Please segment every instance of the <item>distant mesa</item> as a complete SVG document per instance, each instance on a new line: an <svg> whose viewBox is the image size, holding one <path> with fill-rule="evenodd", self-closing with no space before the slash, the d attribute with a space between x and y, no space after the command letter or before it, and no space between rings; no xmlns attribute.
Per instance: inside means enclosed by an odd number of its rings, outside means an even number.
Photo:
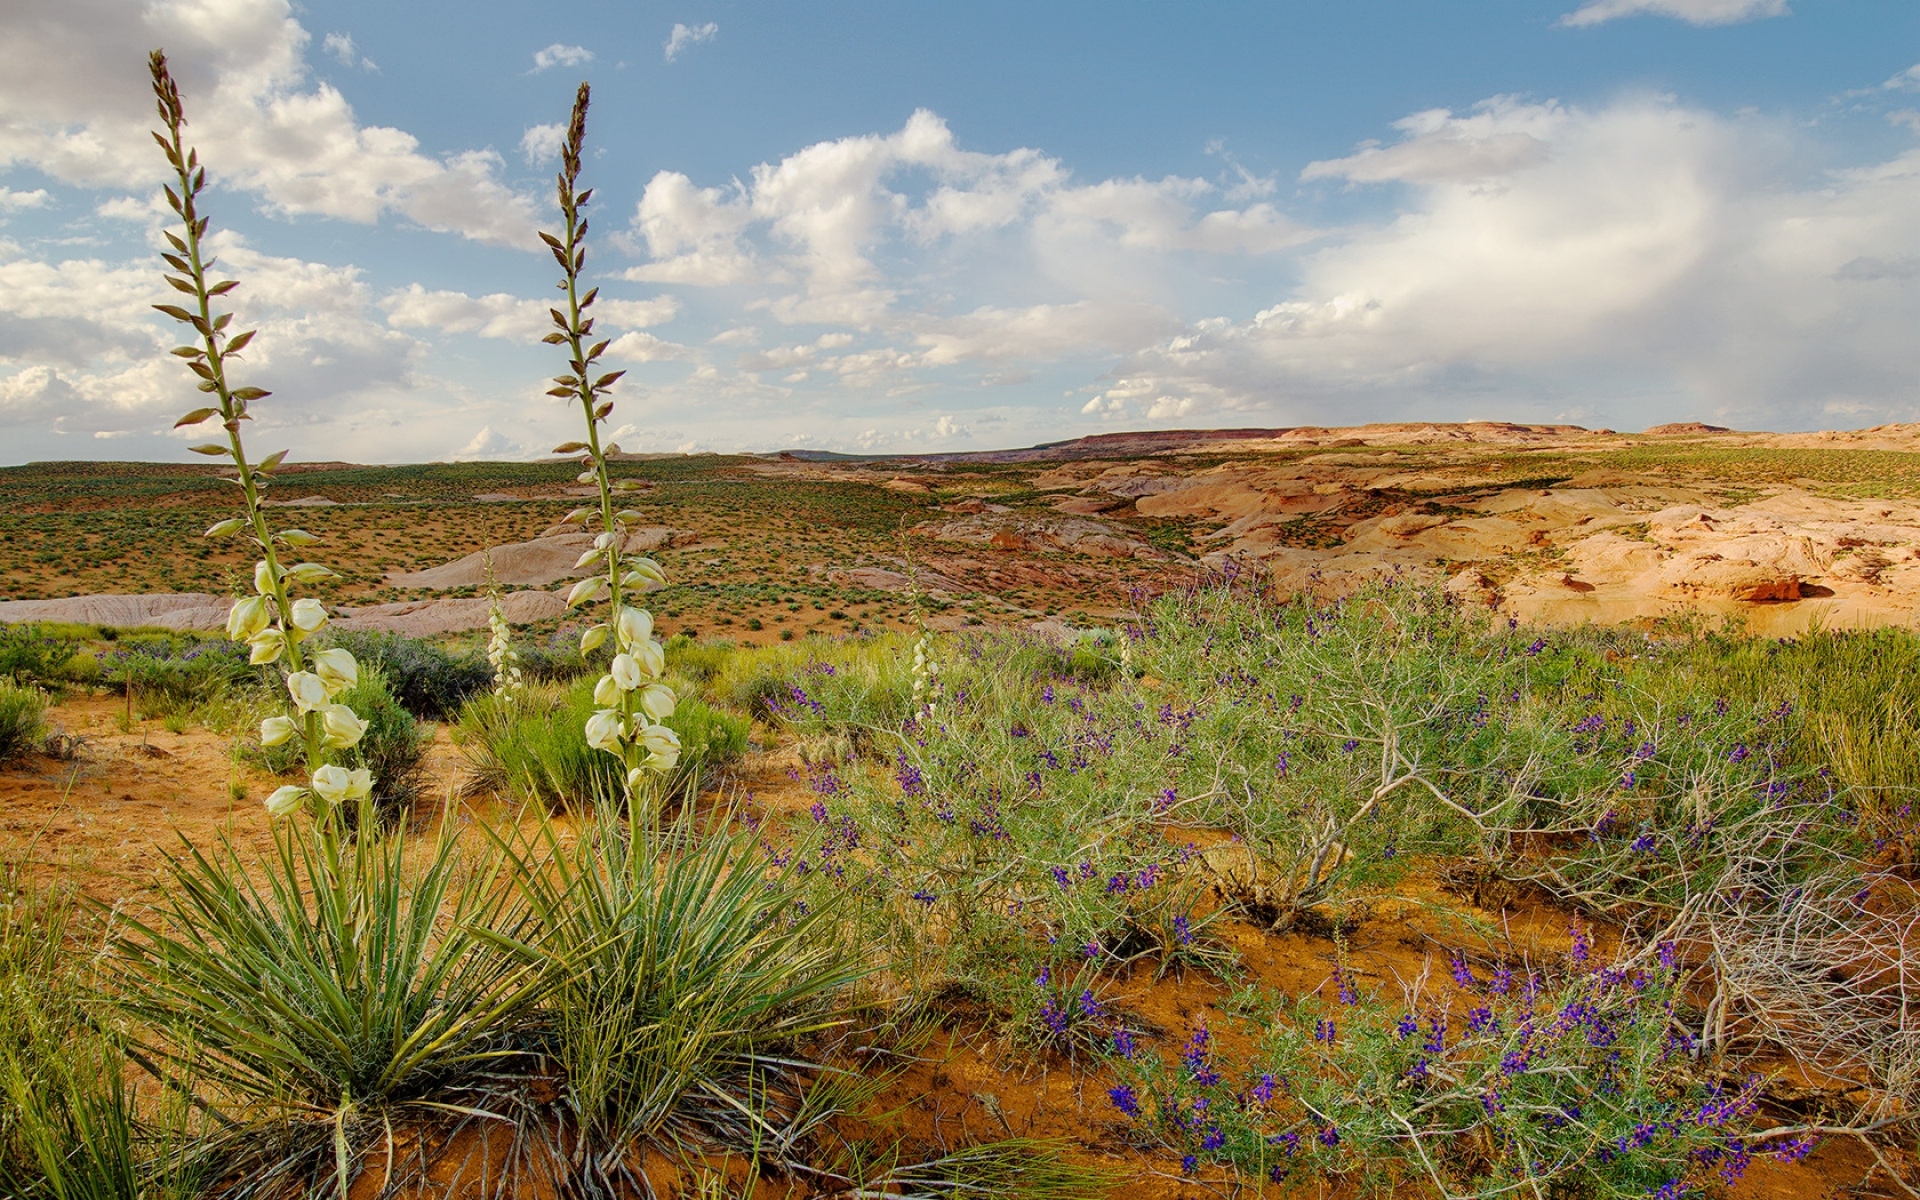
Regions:
<svg viewBox="0 0 1920 1200"><path fill-rule="evenodd" d="M1693 421L1662 424L1648 428L1642 432L1647 436L1708 435L1734 432L1729 428Z"/></svg>

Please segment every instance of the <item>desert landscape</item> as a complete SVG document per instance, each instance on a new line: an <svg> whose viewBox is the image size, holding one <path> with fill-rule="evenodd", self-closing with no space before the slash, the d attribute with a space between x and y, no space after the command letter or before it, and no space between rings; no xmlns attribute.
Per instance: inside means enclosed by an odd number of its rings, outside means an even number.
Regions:
<svg viewBox="0 0 1920 1200"><path fill-rule="evenodd" d="M0 1200L1899 1200L1920 1190L1920 340L1918 10L1757 0L1571 0L1568 12L1489 6L684 5L685 11L213 0L18 0L0 15Z"/></svg>
<svg viewBox="0 0 1920 1200"><path fill-rule="evenodd" d="M855 1070L861 1088L803 1145L741 1157L708 1125L695 1160L645 1151L602 1186L817 1195L807 1165L886 1151L934 1177L984 1170L1010 1195L1204 1195L1222 1189L1289 1195L1463 1182L1484 1169L1455 1133L1433 1134L1435 1162L1411 1176L1388 1155L1298 1150L1244 1081L1224 1083L1250 1127L1203 1121L1212 1080L1271 1060L1280 1030L1355 1021L1353 1056L1414 1044L1386 1020L1404 1007L1469 1079L1481 1031L1531 1024L1490 981L1532 971L1530 989L1627 978L1668 998L1644 1064L1661 1096L1705 1078L1762 1138L1689 1155L1758 1196L1870 1193L1908 1177L1899 1129L1911 1083L1904 960L1911 893L1914 606L1920 599L1920 428L1774 436L1678 425L1638 434L1480 423L1112 435L1011 452L853 459L809 454L627 458L606 469L630 484L622 550L658 560L673 583L650 594L685 756L666 784L682 816L749 831L775 868L816 856L792 902L861 906L851 945L926 940L847 993L834 1031L800 1038L823 1070ZM272 706L259 669L222 649L245 554L171 554L176 537L219 516L218 472L152 465L37 464L0 470L9 555L0 640L17 694L45 704L0 775L0 826L17 914L75 904L74 934L177 894L191 847L270 874L277 825L259 801L294 776L251 728ZM333 615L326 635L375 667L399 732L385 752L405 789L375 795L422 839L477 825L511 839L585 836L613 778L552 741L596 671L567 598L593 539L562 520L584 490L563 464L398 467L289 464L266 510L324 538L341 576L317 588ZM575 1132L531 1097L564 1084L565 1068L535 1053L498 1120L535 1133L518 1158L471 1119L418 1116L355 1136L354 1183L409 1195L565 1192ZM1793 945L1791 962L1731 961L1722 937L1777 937L1777 918L1726 899L1757 871L1872 895L1837 941ZM1458 829L1417 806L1361 831L1385 784L1340 762L1361 739L1403 755L1397 768L1458 810ZM1504 750L1458 745L1459 729L1488 728L1492 678L1518 685L1491 724L1547 760L1520 826ZM1366 1111L1371 1061L1294 1061ZM1726 849L1663 825L1667 804L1719 806ZM494 616L509 628L525 699L502 715ZM1808 862L1726 858L1770 845L1781 822L1821 846ZM1773 809L1752 812L1726 774L1756 751ZM1212 637L1233 631L1256 674L1208 676ZM1667 751L1656 732L1678 720L1704 745ZM1824 953L1842 985L1793 984ZM1100 951L1064 962L1048 948L1069 935ZM983 929L978 919L1007 902L1032 915ZM1222 769L1270 798L1239 805ZM54 547L94 548L76 575ZM991 801L1026 770L1027 800ZM1710 882L1662 882L1656 860ZM1073 825L1122 821L1087 843ZM1617 1038L1603 1018L1581 1045ZM298 1153L275 1170L321 1171Z"/></svg>

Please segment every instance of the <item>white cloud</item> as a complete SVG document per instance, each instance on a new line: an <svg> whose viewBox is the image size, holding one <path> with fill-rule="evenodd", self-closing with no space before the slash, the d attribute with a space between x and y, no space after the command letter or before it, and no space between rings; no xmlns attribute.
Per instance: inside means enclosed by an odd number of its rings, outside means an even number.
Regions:
<svg viewBox="0 0 1920 1200"><path fill-rule="evenodd" d="M539 301L525 300L503 292L474 297L458 291L430 291L415 283L380 300L390 325L402 329L427 329L446 334L473 334L481 337L536 342L552 328L547 306Z"/></svg>
<svg viewBox="0 0 1920 1200"><path fill-rule="evenodd" d="M711 41L718 33L717 23L707 22L693 27L679 22L673 25L668 39L663 45L664 60L671 63L689 47Z"/></svg>
<svg viewBox="0 0 1920 1200"><path fill-rule="evenodd" d="M651 180L636 210L628 238L645 246L653 261L625 272L627 279L713 286L756 286L764 293L760 304L779 321L869 327L894 320L905 285L880 266L875 254L924 254L945 246L953 254L1030 241L1066 289L1105 292L1118 249L1144 254L1263 255L1302 243L1311 232L1266 203L1220 205L1217 186L1200 179L1114 180L1076 186L1060 162L1028 147L994 155L960 149L944 120L921 109L898 132L847 137L815 144L751 170L750 182L703 188L679 172L663 171Z"/></svg>
<svg viewBox="0 0 1920 1200"><path fill-rule="evenodd" d="M520 149L529 165L537 165L558 160L565 142L566 126L561 123L531 125L526 129L520 143Z"/></svg>
<svg viewBox="0 0 1920 1200"><path fill-rule="evenodd" d="M1731 24L1756 19L1785 16L1791 13L1786 0L1589 0L1587 4L1561 18L1561 24L1574 27L1594 26L1614 19L1643 15L1665 16L1702 26Z"/></svg>
<svg viewBox="0 0 1920 1200"><path fill-rule="evenodd" d="M26 191L17 191L0 185L0 211L17 211L44 207L50 202L50 194L43 188Z"/></svg>
<svg viewBox="0 0 1920 1200"><path fill-rule="evenodd" d="M13 257L0 265L0 422L31 425L37 436L126 432L151 455L173 456L179 436L167 432L175 416L197 403L191 375L164 351L179 340L172 324L150 312L150 304L168 295L150 264L81 259L49 262ZM270 385L276 398L260 412L263 428L351 420L371 393L389 396L412 378L419 345L369 316L367 291L356 269L262 254L231 234L214 234L212 248L243 285L231 295L240 324L260 332L235 369L235 382Z"/></svg>
<svg viewBox="0 0 1920 1200"><path fill-rule="evenodd" d="M331 32L323 40L323 51L338 60L342 65L350 67L357 65L364 70L378 70L377 65L370 59L360 54L350 34Z"/></svg>
<svg viewBox="0 0 1920 1200"><path fill-rule="evenodd" d="M140 192L157 185L167 169L147 136L154 112L144 73L136 68L152 45L166 46L191 119L190 133L219 183L253 191L271 210L288 216L312 214L366 223L394 213L431 229L484 241L525 246L533 236L535 205L499 181L499 156L484 150L437 157L422 152L417 139L397 128L361 125L343 95L329 84L312 80L303 59L310 37L292 16L286 0L180 0L131 11L122 0L14 0L0 8L0 168L25 163L66 184Z"/></svg>
<svg viewBox="0 0 1920 1200"><path fill-rule="evenodd" d="M432 330L444 334L470 334L485 338L536 342L553 329L548 303L499 292L478 297L451 290L429 290L416 283L383 297L379 305L393 328ZM604 329L638 329L672 320L680 308L678 299L664 295L645 300L599 298L590 312Z"/></svg>
<svg viewBox="0 0 1920 1200"><path fill-rule="evenodd" d="M1498 178L1545 160L1550 146L1543 136L1556 121L1558 106L1527 105L1507 96L1480 103L1471 117L1456 117L1445 109L1422 111L1394 124L1407 137L1390 147L1368 142L1352 156L1310 163L1301 173L1302 180L1339 178L1355 183L1398 181L1418 183L1466 183Z"/></svg>
<svg viewBox="0 0 1920 1200"><path fill-rule="evenodd" d="M1887 80L1883 86L1886 90L1899 90L1920 91L1920 64L1917 64Z"/></svg>
<svg viewBox="0 0 1920 1200"><path fill-rule="evenodd" d="M583 46L555 43L533 53L533 71L537 73L558 66L570 67L582 65L593 60L594 54Z"/></svg>
<svg viewBox="0 0 1920 1200"><path fill-rule="evenodd" d="M1410 181L1418 200L1390 221L1327 244L1303 259L1300 283L1250 319L1204 321L1123 363L1085 411L1178 418L1250 410L1305 414L1347 397L1346 417L1415 413L1439 394L1501 398L1508 411L1549 417L1573 395L1603 401L1622 425L1682 406L1752 427L1914 417L1911 379L1920 372L1920 347L1909 334L1920 315L1920 221L1920 150L1870 168L1788 184L1775 174L1790 157L1787 131L1717 117L1656 98L1627 100L1597 110L1495 101L1466 116L1426 113L1401 124L1405 140L1345 164L1399 164L1399 169L1325 174ZM1546 146L1503 163L1475 149L1517 133ZM1435 162L1473 162L1473 170L1435 169Z"/></svg>

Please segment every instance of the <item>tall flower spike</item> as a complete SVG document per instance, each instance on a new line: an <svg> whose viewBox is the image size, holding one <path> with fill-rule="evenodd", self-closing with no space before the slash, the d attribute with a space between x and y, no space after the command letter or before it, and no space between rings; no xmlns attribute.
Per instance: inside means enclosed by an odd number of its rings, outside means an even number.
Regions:
<svg viewBox="0 0 1920 1200"><path fill-rule="evenodd" d="M555 328L542 340L567 348L567 372L553 378L548 395L580 402L587 440L562 443L554 453L581 455L580 483L597 485L600 531L579 564L597 571L569 591L569 608L607 598L608 618L582 635L583 654L612 638L612 668L595 686L596 702L603 706L587 721L589 744L621 758L630 794L649 772L664 773L677 761L678 742L662 723L673 712L672 694L657 682L664 669L664 652L652 636L652 616L629 603L630 594L665 586L664 574L654 560L625 553L627 521L638 514L616 509L615 494L632 489L631 480L613 480L608 462L618 446L602 443L601 429L614 408L609 393L624 371L600 372L596 366L610 342L592 339L594 319L586 314L597 298L597 288L581 291L588 223L583 213L593 193L577 190L591 89L584 81L579 87L569 122L555 187L564 223L562 235L539 234L564 274L558 286L565 295L567 307L550 309ZM591 521L595 510L583 508L569 514L568 520Z"/></svg>
<svg viewBox="0 0 1920 1200"><path fill-rule="evenodd" d="M206 535L219 538L247 530L261 555L254 568L255 594L235 600L227 624L229 638L248 643L254 664L279 664L294 714L267 718L261 729L262 744L275 745L301 738L312 777L308 788L280 787L266 803L270 814L282 817L305 807L319 816L332 816L343 799L364 799L372 783L364 770L351 772L353 787L333 787L333 780L349 775L331 762L331 752L355 744L366 725L346 706L330 702L357 679L357 665L344 649L305 654L301 642L328 622L324 606L313 598L294 598L289 585L328 579L333 573L315 562L283 566L278 547L297 549L318 540L301 529L274 530L261 500L287 450L250 462L241 437L241 422L250 418L249 406L271 393L256 387L231 385L229 370L256 332L229 333L233 312L214 312L214 302L239 286L235 280L208 281L216 262L205 254L209 221L197 207L206 186L206 173L195 149L184 145L185 109L162 50L150 54L152 86L163 131L153 133L174 172L174 182L163 189L170 207L184 225L182 233L167 231L166 282L192 305L158 304L153 307L193 330L192 341L171 351L196 375L198 390L214 402L182 415L175 428L196 427L218 419L225 439L192 446L194 453L230 459L243 497L243 514L216 522Z"/></svg>

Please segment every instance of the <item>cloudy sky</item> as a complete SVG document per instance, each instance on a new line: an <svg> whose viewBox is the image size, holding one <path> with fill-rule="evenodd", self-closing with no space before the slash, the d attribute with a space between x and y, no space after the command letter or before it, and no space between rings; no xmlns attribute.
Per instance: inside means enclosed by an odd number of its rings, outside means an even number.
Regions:
<svg viewBox="0 0 1920 1200"><path fill-rule="evenodd" d="M276 393L258 406L263 436L303 457L375 461L534 456L570 434L574 414L541 395L558 353L538 344L554 282L535 230L551 224L556 142L576 83L595 84L586 181L597 189L590 261L619 364L630 369L616 418L627 450L938 450L1008 446L1108 430L1500 418L1631 428L1688 417L1748 428L1810 429L1920 420L1920 5L1892 0L1276 0L1248 3L579 0L563 7L476 0L9 0L0 7L0 460L185 457L169 423L194 397L158 315L162 160L151 143L145 52L167 49L216 188L206 202L244 323L261 327L244 378Z"/></svg>

